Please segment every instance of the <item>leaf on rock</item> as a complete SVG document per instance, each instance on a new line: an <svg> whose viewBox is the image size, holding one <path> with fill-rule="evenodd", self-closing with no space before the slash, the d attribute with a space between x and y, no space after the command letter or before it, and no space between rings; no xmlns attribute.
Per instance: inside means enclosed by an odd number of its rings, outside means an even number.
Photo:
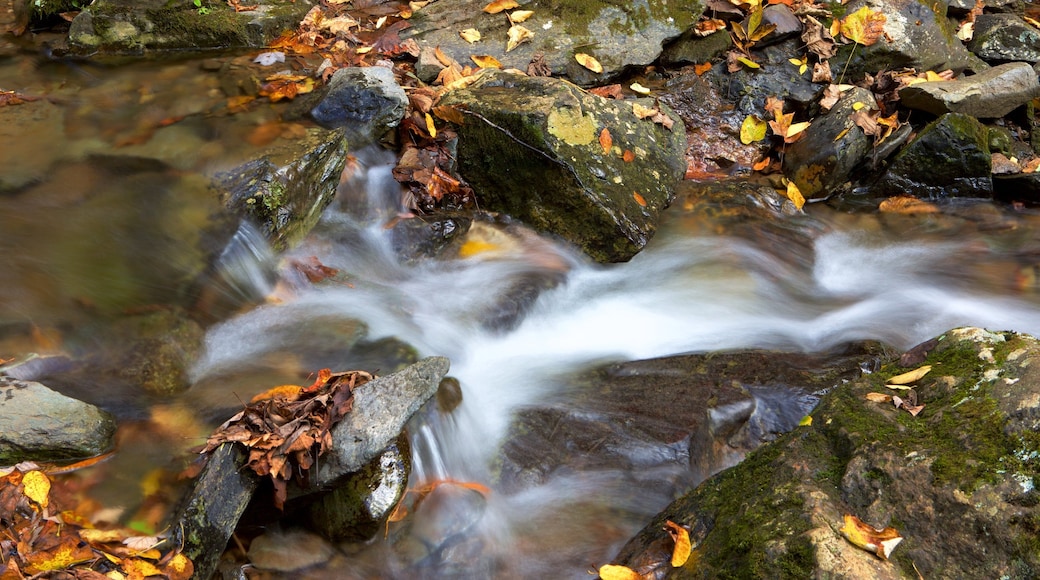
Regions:
<svg viewBox="0 0 1040 580"><path fill-rule="evenodd" d="M889 527L878 529L863 522L855 516L850 514L844 514L844 526L839 531L850 543L862 549L875 554L883 560L887 560L892 551L903 539L895 528Z"/></svg>
<svg viewBox="0 0 1040 580"><path fill-rule="evenodd" d="M609 154L611 150L613 144L612 137L608 129L609 128L604 127L601 132L598 139L601 146L605 154Z"/></svg>
<svg viewBox="0 0 1040 580"><path fill-rule="evenodd" d="M726 28L726 23L724 20L702 16L700 20L694 25L693 32L694 36L704 37Z"/></svg>
<svg viewBox="0 0 1040 580"><path fill-rule="evenodd" d="M622 99L623 97L622 88L620 84L613 84L590 88L589 92L601 97L611 99Z"/></svg>
<svg viewBox="0 0 1040 580"><path fill-rule="evenodd" d="M804 74L808 69L808 57L804 55L801 59L789 58L788 61L795 66L798 67L799 75Z"/></svg>
<svg viewBox="0 0 1040 580"><path fill-rule="evenodd" d="M765 121L760 119L753 115L748 115L742 123L740 131L740 139L743 144L747 145L761 140L765 138L768 125Z"/></svg>
<svg viewBox="0 0 1040 580"><path fill-rule="evenodd" d="M647 203L644 197L637 192L633 192L633 197L637 204L642 207L646 207Z"/></svg>
<svg viewBox="0 0 1040 580"><path fill-rule="evenodd" d="M870 46L876 43L884 33L884 25L887 19L883 13L872 10L865 6L844 18L841 22L840 32L847 38L859 44Z"/></svg>
<svg viewBox="0 0 1040 580"><path fill-rule="evenodd" d="M835 40L831 34L820 22L810 15L806 15L802 20L804 27L800 38L805 42L809 51L817 56L822 62L828 59L835 55Z"/></svg>
<svg viewBox="0 0 1040 580"><path fill-rule="evenodd" d="M534 13L532 10L517 10L507 14L508 19L511 24L516 24L524 22L530 18Z"/></svg>
<svg viewBox="0 0 1040 580"><path fill-rule="evenodd" d="M471 55L470 58L481 69L493 68L502 69L502 64L496 58L490 55Z"/></svg>
<svg viewBox="0 0 1040 580"><path fill-rule="evenodd" d="M577 53L574 57L577 62L582 66L591 71L598 74L603 72L603 68L599 61L592 56L585 53Z"/></svg>
<svg viewBox="0 0 1040 580"><path fill-rule="evenodd" d="M693 68L696 75L701 76L712 69L712 62L706 62L699 64L695 64Z"/></svg>
<svg viewBox="0 0 1040 580"><path fill-rule="evenodd" d="M813 65L813 71L811 81L814 83L832 83L833 78L829 62L823 61L822 62L818 62Z"/></svg>
<svg viewBox="0 0 1040 580"><path fill-rule="evenodd" d="M460 31L459 35L466 41L472 44L477 42L481 40L481 33L477 30L473 28L470 28ZM445 64L446 67L448 65L442 61L442 64ZM439 47L436 51L440 51Z"/></svg>
<svg viewBox="0 0 1040 580"><path fill-rule="evenodd" d="M932 367L931 365L925 365L908 372L892 377L887 380L887 383L897 385L908 385L919 380L929 373Z"/></svg>
<svg viewBox="0 0 1040 580"><path fill-rule="evenodd" d="M441 105L432 107L432 113L437 117L443 120L454 124L460 126L465 123L465 119L464 114L457 108L453 106L448 106Z"/></svg>
<svg viewBox="0 0 1040 580"><path fill-rule="evenodd" d="M627 149L623 151L622 156L623 162L630 163L635 160L635 153Z"/></svg>
<svg viewBox="0 0 1040 580"><path fill-rule="evenodd" d="M507 32L508 41L507 39L506 53L514 49L521 44L530 40L534 35L534 33L528 29L520 25L512 25Z"/></svg>
<svg viewBox="0 0 1040 580"><path fill-rule="evenodd" d="M505 10L519 7L520 5L514 0L495 0L483 7L483 11L489 14L497 14Z"/></svg>
<svg viewBox="0 0 1040 580"><path fill-rule="evenodd" d="M741 56L737 56L737 60L745 66L752 69L759 69L762 67L758 63L754 61L749 58Z"/></svg>
<svg viewBox="0 0 1040 580"><path fill-rule="evenodd" d="M797 185L792 181L788 181L786 191L786 195L791 202L795 205L797 209L801 210L804 205L805 201L804 197Z"/></svg>
<svg viewBox="0 0 1040 580"><path fill-rule="evenodd" d="M774 112L775 119L768 123L774 134L782 137L785 143L793 143L802 137L805 130L810 126L810 122L801 122L792 124L794 113L783 114Z"/></svg>
<svg viewBox="0 0 1040 580"><path fill-rule="evenodd" d="M688 530L684 527L669 520L665 521L665 529L671 537L675 544L673 550L671 561L672 567L680 567L684 565L690 557L692 550L692 544Z"/></svg>
<svg viewBox="0 0 1040 580"><path fill-rule="evenodd" d="M813 417L810 415L806 415L799 421L798 425L801 426L811 426L813 422Z"/></svg>
<svg viewBox="0 0 1040 580"><path fill-rule="evenodd" d="M598 571L601 580L642 580L642 576L633 570L625 566L608 564L600 567Z"/></svg>
<svg viewBox="0 0 1040 580"><path fill-rule="evenodd" d="M645 87L637 82L633 82L629 87L632 91L636 93L644 96L648 95L652 92L649 88Z"/></svg>
<svg viewBox="0 0 1040 580"><path fill-rule="evenodd" d="M869 401L879 403L888 403L892 401L893 397L889 394L873 392L870 392L865 395L865 398Z"/></svg>

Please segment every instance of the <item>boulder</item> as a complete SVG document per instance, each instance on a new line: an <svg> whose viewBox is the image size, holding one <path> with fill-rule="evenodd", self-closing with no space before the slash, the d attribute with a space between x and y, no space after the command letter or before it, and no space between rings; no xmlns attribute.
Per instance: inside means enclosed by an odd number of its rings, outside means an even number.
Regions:
<svg viewBox="0 0 1040 580"><path fill-rule="evenodd" d="M854 170L869 159L874 149L874 138L865 134L853 120L856 104L861 103L872 109L878 108L873 95L865 89L855 88L846 93L828 112L816 118L806 131L803 138L788 146L784 161L785 175L796 184L806 199L825 198L833 194L835 189L847 182Z"/></svg>
<svg viewBox="0 0 1040 580"><path fill-rule="evenodd" d="M812 422L751 453L743 463L717 475L673 503L622 548L615 561L657 578L747 577L752 578L962 578L985 577L1030 578L1040 574L1035 522L1040 518L1040 495L1036 488L1040 424L1040 342L1028 335L969 328L953 330L919 347L932 371L912 385L921 412L916 416L887 402L871 402L867 393L912 395L884 387L888 379L918 366L912 361L906 368L895 362L827 393L812 414ZM848 513L875 527L893 526L903 539L886 560L853 545L838 533ZM678 569L668 565L672 543L662 529L667 519L689 528L697 556Z"/></svg>
<svg viewBox="0 0 1040 580"><path fill-rule="evenodd" d="M1034 69L1026 63L1009 63L988 69L978 74L951 81L933 81L917 83L899 90L900 101L904 106L937 115L948 113L961 113L980 118L995 118L1004 116L1040 94L1040 82Z"/></svg>
<svg viewBox="0 0 1040 580"><path fill-rule="evenodd" d="M347 143L342 130L310 128L304 138L278 144L267 151L263 156L214 177L215 184L222 192L223 203L230 210L256 223L276 250L282 250L297 244L318 221L323 211L334 199L347 154Z"/></svg>
<svg viewBox="0 0 1040 580"><path fill-rule="evenodd" d="M1017 61L1040 62L1040 30L1030 25L1021 18L1013 14L984 14L976 17L973 37L967 44L967 48L984 60L998 62Z"/></svg>
<svg viewBox="0 0 1040 580"><path fill-rule="evenodd" d="M991 174L992 157L989 148L987 129L975 117L950 112L922 128L915 139L893 157L887 170L875 187L876 193L886 196L908 195L923 198L966 197L990 196L993 189Z"/></svg>
<svg viewBox="0 0 1040 580"><path fill-rule="evenodd" d="M506 67L522 70L539 54L554 75L564 75L579 85L598 84L623 72L626 68L649 65L656 60L666 41L677 37L696 22L705 8L701 0L637 0L629 2L615 2L607 0L525 0L518 8L534 12L521 26L533 33L532 39L507 52L507 35L510 25L505 13L489 14L482 11L487 0L461 0L452 2L434 2L416 11L409 22L413 25L402 33L402 38L414 38L423 47L438 47L446 54L460 63L469 64L471 55L492 55ZM596 58L604 68L602 73L594 73L578 64L574 58L575 53L586 53ZM481 40L472 45L461 38L458 32L471 28L481 31Z"/></svg>
<svg viewBox="0 0 1040 580"><path fill-rule="evenodd" d="M670 66L705 63L719 60L722 55L733 46L732 36L723 30L703 37L696 34L690 29L665 47L660 58L662 64Z"/></svg>
<svg viewBox="0 0 1040 580"><path fill-rule="evenodd" d="M804 51L804 42L797 38L787 40L778 44L767 46L756 53L761 68L757 69L742 68L732 73L725 72L725 67L720 66L710 72L720 85L725 86L724 90L736 103L737 110L744 116L751 114L762 116L764 110L766 99L771 96L784 99L788 103L798 108L806 108L815 100L826 85L811 82L812 73L809 69L804 73L799 73L799 67L792 66L788 59Z"/></svg>
<svg viewBox="0 0 1040 580"><path fill-rule="evenodd" d="M24 461L58 461L88 458L106 452L112 447L116 424L112 416L96 407L58 393L37 382L19 380L6 376L0 368L0 464L9 465Z"/></svg>
<svg viewBox="0 0 1040 580"><path fill-rule="evenodd" d="M203 0L197 5L188 0L173 2L166 0L94 0L75 17L69 29L69 48L76 53L140 54L146 50L222 50L238 48L259 48L267 45L285 31L295 28L314 3L310 0L257 0L255 10L237 12L229 3L213 0Z"/></svg>
<svg viewBox="0 0 1040 580"><path fill-rule="evenodd" d="M408 99L403 89L397 82L390 68L379 66L366 67L350 67L337 70L330 79L328 91L322 100L311 111L311 115L318 123L327 128L346 128L350 133L350 141L355 148L374 141L399 124L404 117Z"/></svg>
<svg viewBox="0 0 1040 580"><path fill-rule="evenodd" d="M667 128L677 120L668 107L662 104L658 119L637 117L633 108L654 108L657 104L649 98L630 101L606 100L564 81L499 71L485 71L475 82L442 97L440 105L456 109L464 122L458 127L459 141L458 156L460 172L473 188L484 209L505 212L539 231L549 232L580 246L590 257L601 262L627 261L646 245L653 234L660 212L667 207L685 170L684 152L686 140L681 124Z"/></svg>

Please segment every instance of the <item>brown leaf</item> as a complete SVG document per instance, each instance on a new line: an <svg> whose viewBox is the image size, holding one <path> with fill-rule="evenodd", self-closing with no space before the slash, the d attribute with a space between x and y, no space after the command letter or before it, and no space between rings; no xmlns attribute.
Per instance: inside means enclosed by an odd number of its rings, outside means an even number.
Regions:
<svg viewBox="0 0 1040 580"><path fill-rule="evenodd" d="M589 89L590 93L606 98L615 99L622 99L623 97L622 88L620 84L610 84L612 85L607 85L596 87Z"/></svg>
<svg viewBox="0 0 1040 580"><path fill-rule="evenodd" d="M814 63L813 67L812 82L816 83L821 82L831 83L833 79L830 66L826 61Z"/></svg>
<svg viewBox="0 0 1040 580"><path fill-rule="evenodd" d="M533 55L527 67L526 72L529 76L538 77L536 76L547 77L552 76L552 70L550 66L546 61L544 53L538 52Z"/></svg>
<svg viewBox="0 0 1040 580"><path fill-rule="evenodd" d="M841 91L838 85L830 84L824 89L820 104L824 109L829 110L840 100L841 95Z"/></svg>
<svg viewBox="0 0 1040 580"><path fill-rule="evenodd" d="M599 136L599 142L605 154L609 154L611 150L613 144L612 137L608 129L609 128L604 127L601 132Z"/></svg>
<svg viewBox="0 0 1040 580"><path fill-rule="evenodd" d="M840 29L843 36L857 43L868 47L875 44L884 33L884 25L887 19L883 13L872 10L868 6L863 6L851 14L847 15L841 22Z"/></svg>
<svg viewBox="0 0 1040 580"><path fill-rule="evenodd" d="M804 28L800 38L806 43L806 45L809 51L818 56L821 61L825 61L835 55L835 42L833 36L820 22L810 15L806 15L803 19Z"/></svg>
<svg viewBox="0 0 1040 580"><path fill-rule="evenodd" d="M877 135L879 132L877 120L880 111L872 111L865 107L853 112L852 119L857 126L861 128L866 135L871 136Z"/></svg>

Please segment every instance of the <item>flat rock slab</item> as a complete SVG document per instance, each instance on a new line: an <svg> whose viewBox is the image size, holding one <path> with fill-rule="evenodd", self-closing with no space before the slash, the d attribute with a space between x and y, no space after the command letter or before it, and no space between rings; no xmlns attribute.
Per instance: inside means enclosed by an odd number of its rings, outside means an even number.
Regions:
<svg viewBox="0 0 1040 580"><path fill-rule="evenodd" d="M934 81L917 83L899 91L900 102L905 106L938 115L954 112L981 118L995 118L1002 117L1040 94L1040 82L1032 66L1025 63L1008 63L987 70L975 75L952 81Z"/></svg>
<svg viewBox="0 0 1040 580"><path fill-rule="evenodd" d="M100 454L111 448L116 427L115 419L108 413L89 404L62 395L37 382L17 380L0 374L0 464L12 464L24 461L55 461L86 458Z"/></svg>

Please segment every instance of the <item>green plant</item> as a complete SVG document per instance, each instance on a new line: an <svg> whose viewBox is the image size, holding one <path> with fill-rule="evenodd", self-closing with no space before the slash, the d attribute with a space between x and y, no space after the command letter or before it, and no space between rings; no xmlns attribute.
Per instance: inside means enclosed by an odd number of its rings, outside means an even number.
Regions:
<svg viewBox="0 0 1040 580"><path fill-rule="evenodd" d="M193 3L197 10L200 15L204 15L209 13L210 9L206 7L202 6L202 0L193 0Z"/></svg>

